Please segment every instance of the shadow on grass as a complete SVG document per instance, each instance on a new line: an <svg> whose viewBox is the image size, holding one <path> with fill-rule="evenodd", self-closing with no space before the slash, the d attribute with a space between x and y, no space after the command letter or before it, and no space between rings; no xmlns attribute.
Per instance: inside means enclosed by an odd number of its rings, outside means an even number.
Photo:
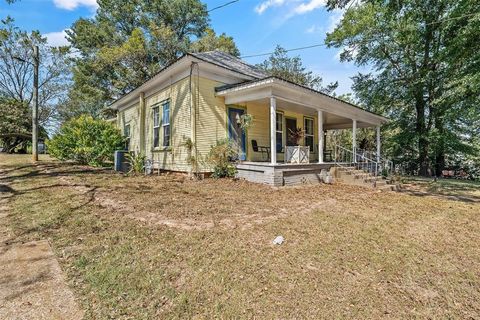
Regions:
<svg viewBox="0 0 480 320"><path fill-rule="evenodd" d="M11 186L10 186L6 184L0 184L0 193L9 193L16 194L15 188L14 190Z"/></svg>
<svg viewBox="0 0 480 320"><path fill-rule="evenodd" d="M38 164L21 167L18 167L14 170L5 170L1 171L0 181L5 183L12 182L18 180L33 178L50 177L56 177L72 175L83 174L83 175L88 174L109 173L113 172L111 170L104 168L95 168L70 164ZM25 173L14 175L4 175L9 173L21 170L21 168L27 169L28 168L35 168L34 170L30 170Z"/></svg>
<svg viewBox="0 0 480 320"><path fill-rule="evenodd" d="M480 184L476 182L466 181L440 179L435 182L435 181L423 179L412 179L408 182L414 184L401 191L404 193L419 197L434 196L445 198L451 200L460 201L468 203L476 203L480 202ZM478 191L478 195L474 194Z"/></svg>
<svg viewBox="0 0 480 320"><path fill-rule="evenodd" d="M75 165L65 164L38 164L33 166L25 166L29 171L25 173L14 175L8 175L0 177L0 192L1 198L10 201L16 197L40 190L45 189L63 189L67 188L77 191L73 193L68 192L64 193L58 193L59 197L53 200L57 202L63 202L71 204L68 209L61 212L54 216L51 220L43 222L37 225L21 230L10 238L3 241L6 244L14 243L16 238L21 238L30 234L40 232L47 234L65 224L66 220L74 216L77 211L94 202L98 187L85 184L63 182L59 183L54 179L48 180L42 178L52 178L64 176L70 176L111 172L101 168L80 167ZM45 184L24 189L15 190L13 186L18 183L21 184L23 180L27 180L39 177ZM44 202L45 198L38 198L36 203L30 204L33 206ZM6 174L3 170L2 174Z"/></svg>
<svg viewBox="0 0 480 320"><path fill-rule="evenodd" d="M78 210L82 209L95 201L95 194L97 190L97 187L90 187L87 191L75 195L86 196L86 198L77 205L69 208L56 215L52 220L43 222L37 225L19 230L21 231L16 233L9 238L3 240L3 243L7 245L17 242L17 240L34 233L41 233L48 236L51 232L60 228L67 223L68 219L74 218ZM62 187L85 187L85 185L78 185L59 184L55 185L52 185L29 189L28 191L38 190L43 188ZM64 201L69 202L73 197L68 194L61 199L57 199L56 201ZM39 200L41 203L43 200Z"/></svg>

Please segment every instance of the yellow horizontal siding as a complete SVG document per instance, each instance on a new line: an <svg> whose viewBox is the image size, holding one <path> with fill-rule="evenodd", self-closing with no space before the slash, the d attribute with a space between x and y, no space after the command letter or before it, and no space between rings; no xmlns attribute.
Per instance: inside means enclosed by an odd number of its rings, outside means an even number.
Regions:
<svg viewBox="0 0 480 320"><path fill-rule="evenodd" d="M190 116L189 85L189 78L185 78L156 93L146 98L146 122L145 120L146 135L145 139L146 143L146 153L147 157L159 162L161 169L177 171L189 171L189 166L187 161L188 151L183 145L186 139L190 137L191 133ZM153 107L166 100L170 100L170 132L171 138L170 143L170 147L164 148L161 146L157 149L153 149ZM160 145L163 144L163 130L160 126ZM162 119L162 106L159 104L160 116L160 122Z"/></svg>
<svg viewBox="0 0 480 320"><path fill-rule="evenodd" d="M208 154L212 145L213 145L219 140L227 137L226 124L226 109L224 101L224 98L218 97L215 96L215 87L222 85L223 84L206 78L200 78L199 81L198 92L195 101L198 101L197 108L196 143L199 156L200 159L206 160ZM202 167L201 171L210 171L207 164Z"/></svg>
<svg viewBox="0 0 480 320"><path fill-rule="evenodd" d="M140 130L140 120L139 113L138 104L137 104L119 112L118 117L118 127L123 134L125 125L130 125L130 150L139 152L140 133L139 128Z"/></svg>

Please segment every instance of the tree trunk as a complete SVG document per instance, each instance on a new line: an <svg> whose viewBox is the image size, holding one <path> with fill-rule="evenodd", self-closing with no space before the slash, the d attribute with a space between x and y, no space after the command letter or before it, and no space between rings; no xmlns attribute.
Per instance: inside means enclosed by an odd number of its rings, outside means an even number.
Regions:
<svg viewBox="0 0 480 320"><path fill-rule="evenodd" d="M446 154L445 146L445 142L444 137L445 131L443 126L443 122L441 118L444 115L441 113L436 113L435 116L435 126L439 133L440 138L437 142L436 151L435 176L440 177L442 174L442 172L445 168L445 152Z"/></svg>
<svg viewBox="0 0 480 320"><path fill-rule="evenodd" d="M416 98L416 110L417 114L416 129L418 136L418 145L419 159L418 157L419 170L418 174L421 176L429 176L429 163L428 159L429 143L427 134L426 130L425 115L425 102L422 95L421 91L417 91Z"/></svg>
<svg viewBox="0 0 480 320"><path fill-rule="evenodd" d="M442 172L445 168L445 153L443 149L437 153L436 158L435 174L437 177L441 177L442 176Z"/></svg>

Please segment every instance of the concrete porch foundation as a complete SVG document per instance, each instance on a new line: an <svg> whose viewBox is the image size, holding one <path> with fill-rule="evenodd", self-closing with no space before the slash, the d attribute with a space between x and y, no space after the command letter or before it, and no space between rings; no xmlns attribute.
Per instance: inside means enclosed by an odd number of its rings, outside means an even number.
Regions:
<svg viewBox="0 0 480 320"><path fill-rule="evenodd" d="M326 163L320 164L316 163L304 164L274 164L259 162L243 162L238 164L236 177L242 179L253 182L265 184L277 187L282 186L305 184L316 184L321 183L321 174L322 170L330 171L330 169L334 167L334 163Z"/></svg>

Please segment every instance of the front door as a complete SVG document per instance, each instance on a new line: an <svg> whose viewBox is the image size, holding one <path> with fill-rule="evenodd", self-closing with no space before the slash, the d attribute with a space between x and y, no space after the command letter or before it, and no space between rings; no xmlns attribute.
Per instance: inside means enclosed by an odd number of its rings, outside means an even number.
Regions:
<svg viewBox="0 0 480 320"><path fill-rule="evenodd" d="M291 137L291 132L296 132L297 128L297 120L293 118L286 118L286 136L287 134L286 141L286 145L289 146L295 146L297 145L297 141Z"/></svg>
<svg viewBox="0 0 480 320"><path fill-rule="evenodd" d="M242 129L240 125L240 118L246 112L242 109L232 108L228 108L228 126L229 138L233 141L236 148L238 148L238 155L239 160L246 160L246 138L245 133Z"/></svg>

